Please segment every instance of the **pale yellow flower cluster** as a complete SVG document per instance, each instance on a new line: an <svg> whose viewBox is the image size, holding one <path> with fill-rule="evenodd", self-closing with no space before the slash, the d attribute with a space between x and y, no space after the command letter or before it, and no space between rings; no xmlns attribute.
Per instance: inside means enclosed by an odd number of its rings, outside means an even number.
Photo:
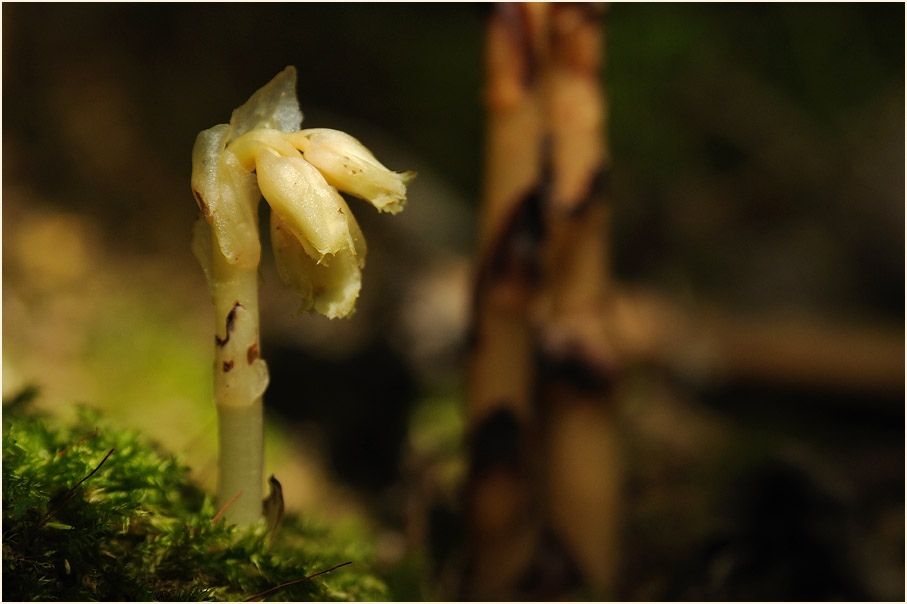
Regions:
<svg viewBox="0 0 907 604"><path fill-rule="evenodd" d="M352 312L361 287L361 270L365 263L366 245L361 230L340 191L367 200L379 210L395 214L405 207L407 186L415 172L395 173L386 168L356 139L343 132L327 129L300 130L302 116L295 93L296 71L289 66L233 113L229 124L222 124L199 133L193 152L192 187L209 229L196 228L194 248L214 291L213 268L208 259L215 242L227 263L238 268L257 266L260 259L257 206L261 195L271 207L271 242L280 278L303 298L301 311L315 311L331 318L348 316Z"/></svg>

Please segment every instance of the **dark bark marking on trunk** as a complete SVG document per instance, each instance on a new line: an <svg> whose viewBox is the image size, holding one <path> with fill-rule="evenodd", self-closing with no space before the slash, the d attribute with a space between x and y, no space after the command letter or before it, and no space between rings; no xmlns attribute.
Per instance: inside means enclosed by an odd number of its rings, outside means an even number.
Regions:
<svg viewBox="0 0 907 604"><path fill-rule="evenodd" d="M532 293L537 289L542 277L541 258L542 246L546 236L546 223L545 216L551 197L552 177L551 145L547 137L543 142L541 173L538 185L525 193L522 199L515 204L510 218L500 234L481 275L482 285L506 282Z"/></svg>
<svg viewBox="0 0 907 604"><path fill-rule="evenodd" d="M532 597L544 600L556 600L582 587L583 583L582 574L576 562L562 542L550 529L546 529L543 533L539 544L517 587L521 594L532 594Z"/></svg>
<svg viewBox="0 0 907 604"><path fill-rule="evenodd" d="M601 359L595 359L581 349L572 349L564 351L541 350L539 354L538 365L544 382L564 384L579 392L599 396L611 394L615 385L617 369L613 364Z"/></svg>
<svg viewBox="0 0 907 604"><path fill-rule="evenodd" d="M522 61L520 77L525 90L529 90L534 86L539 74L539 65L530 35L532 28L529 15L525 6L514 3L502 3L497 5L496 10L508 33L508 39L515 46Z"/></svg>
<svg viewBox="0 0 907 604"><path fill-rule="evenodd" d="M503 407L492 413L479 424L471 438L470 446L471 472L473 476L477 476L491 467L502 465L513 468L518 468L521 464L521 452L524 430L515 414L509 409Z"/></svg>
<svg viewBox="0 0 907 604"><path fill-rule="evenodd" d="M609 196L606 194L610 193L612 173L610 167L606 166L598 169L591 178L589 184L586 188L587 193L582 199L571 207L569 213L569 217L574 219L583 217L594 203L605 203Z"/></svg>

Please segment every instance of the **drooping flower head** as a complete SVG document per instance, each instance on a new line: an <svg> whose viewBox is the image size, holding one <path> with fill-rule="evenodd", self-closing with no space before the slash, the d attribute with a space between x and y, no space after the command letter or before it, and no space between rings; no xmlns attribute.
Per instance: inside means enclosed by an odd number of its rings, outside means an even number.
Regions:
<svg viewBox="0 0 907 604"><path fill-rule="evenodd" d="M361 287L361 270L365 264L366 246L362 232L339 190L371 202L378 210L397 214L406 204L406 185L415 177L415 172L395 173L386 168L358 140L340 131L325 129L300 130L302 118L295 92L296 68L288 67L234 111L229 124L221 124L199 134L193 150L192 188L204 218L211 229L195 228L194 249L212 285L210 253L216 245L226 262L238 266L257 266L261 255L256 210L261 195L271 207L271 240L278 271L283 281L302 297L301 311L315 311L332 318L351 315Z"/></svg>

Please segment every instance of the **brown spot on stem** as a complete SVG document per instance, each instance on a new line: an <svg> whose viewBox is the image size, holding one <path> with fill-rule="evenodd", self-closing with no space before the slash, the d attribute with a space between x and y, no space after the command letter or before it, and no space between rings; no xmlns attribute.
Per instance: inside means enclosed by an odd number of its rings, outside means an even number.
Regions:
<svg viewBox="0 0 907 604"><path fill-rule="evenodd" d="M222 347L230 340L230 332L233 330L236 317L236 312L238 308L242 308L242 306L237 300L231 309L228 313L226 319L226 324L225 328L226 334L222 340L216 333L215 336L215 341L217 346Z"/></svg>
<svg viewBox="0 0 907 604"><path fill-rule="evenodd" d="M236 301L226 317L226 328L228 333L233 329L236 316L237 309L242 307L240 303Z"/></svg>
<svg viewBox="0 0 907 604"><path fill-rule="evenodd" d="M234 361L230 360L231 361L224 361L223 364L223 373L227 373L233 369L234 365Z"/></svg>
<svg viewBox="0 0 907 604"><path fill-rule="evenodd" d="M196 200L199 207L206 219L210 216L210 211L206 203L201 195L197 190L193 189L193 194Z"/></svg>
<svg viewBox="0 0 907 604"><path fill-rule="evenodd" d="M247 352L247 362L250 366L260 356L258 347L257 343L253 343L248 347Z"/></svg>

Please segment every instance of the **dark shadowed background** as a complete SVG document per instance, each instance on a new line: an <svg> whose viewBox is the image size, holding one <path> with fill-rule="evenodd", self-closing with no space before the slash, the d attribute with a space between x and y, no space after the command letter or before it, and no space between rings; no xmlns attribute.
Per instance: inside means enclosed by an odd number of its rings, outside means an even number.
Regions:
<svg viewBox="0 0 907 604"><path fill-rule="evenodd" d="M188 248L196 207L189 189L190 151L197 132L228 120L231 111L288 64L297 66L304 126L340 128L362 140L391 170L418 170L407 210L397 217L378 215L363 203L351 202L371 248L358 313L348 322L293 316L296 304L267 258L261 268L263 351L271 369L267 470L282 480L290 510L332 519L356 517L371 530L396 599L438 598L436 572L456 544L455 504L464 466L460 446L463 401L461 365L482 165L482 43L488 5L454 4L3 4L3 396L32 383L41 388L41 405L64 412L76 402L99 406L127 425L140 427L188 459L202 485L214 485L214 424L209 385L211 310L202 274ZM617 280L692 306L715 305L731 316L767 316L883 335L904 361L904 6L900 4L768 5L614 4L608 14L607 66L615 216L611 238ZM902 380L851 389L747 377L703 381L675 368L642 364L627 371L624 406L628 460L624 599L904 599L904 393Z"/></svg>

